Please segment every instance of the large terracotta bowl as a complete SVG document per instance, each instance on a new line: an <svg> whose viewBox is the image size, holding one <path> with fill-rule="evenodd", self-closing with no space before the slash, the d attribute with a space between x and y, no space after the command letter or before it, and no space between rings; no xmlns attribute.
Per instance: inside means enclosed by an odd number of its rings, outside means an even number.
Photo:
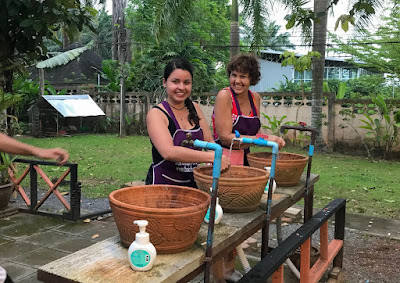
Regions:
<svg viewBox="0 0 400 283"><path fill-rule="evenodd" d="M170 185L144 185L140 186L123 188L112 192L109 196L110 204L119 233L122 244L127 248L135 240L135 236L139 229L137 225L133 224L133 220L147 220L149 224L146 228L146 232L150 233L150 241L155 247L158 253L176 253L186 250L192 246L197 239L197 235L209 205L211 199L210 195L197 189L187 187Z"/></svg>
<svg viewBox="0 0 400 283"><path fill-rule="evenodd" d="M309 158L307 156L293 153L289 153L279 152L278 157L276 163L275 176L275 180L278 186L293 186L297 185L300 181L301 176ZM260 168L271 167L272 157L272 152L252 152L247 155L248 162L251 167Z"/></svg>
<svg viewBox="0 0 400 283"><path fill-rule="evenodd" d="M219 180L218 191L219 203L225 212L232 212L236 213L253 211L258 207L266 185L268 181L269 173L264 169L259 169L246 166L237 166L231 165L229 170L221 174ZM212 173L213 167L211 166L199 166L194 169L194 178L199 189L209 192L213 181Z"/></svg>

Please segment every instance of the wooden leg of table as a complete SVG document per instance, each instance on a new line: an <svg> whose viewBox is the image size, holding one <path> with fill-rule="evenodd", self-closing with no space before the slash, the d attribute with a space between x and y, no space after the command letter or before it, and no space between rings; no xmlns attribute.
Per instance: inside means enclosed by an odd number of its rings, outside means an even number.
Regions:
<svg viewBox="0 0 400 283"><path fill-rule="evenodd" d="M233 273L235 269L236 251L237 250L234 250L230 252L223 258L224 272L224 277L227 278Z"/></svg>
<svg viewBox="0 0 400 283"><path fill-rule="evenodd" d="M311 218L313 214L313 202L314 186L310 186L306 192L305 196L304 197L304 222L305 222Z"/></svg>
<svg viewBox="0 0 400 283"><path fill-rule="evenodd" d="M220 259L214 262L213 263L211 267L211 274L213 275L214 281L211 282L220 283L225 283L224 271L223 258Z"/></svg>

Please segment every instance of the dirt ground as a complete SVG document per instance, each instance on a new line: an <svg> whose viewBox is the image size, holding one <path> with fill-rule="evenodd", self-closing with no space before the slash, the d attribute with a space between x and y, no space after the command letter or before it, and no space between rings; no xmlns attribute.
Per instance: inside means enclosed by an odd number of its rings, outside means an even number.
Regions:
<svg viewBox="0 0 400 283"><path fill-rule="evenodd" d="M345 282L354 283L390 283L400 282L400 269L398 264L400 261L400 241L385 238L363 235L360 233L354 233L352 237L345 238L344 255L344 268Z"/></svg>
<svg viewBox="0 0 400 283"><path fill-rule="evenodd" d="M343 272L344 270L344 282L349 283L400 283L400 269L398 264L400 261L400 240L391 240L387 238L368 235L360 231L352 229L345 229ZM253 236L258 242L257 246L249 247L245 249L245 253L255 257L259 257L261 235L260 231ZM283 240L301 225L300 224L293 224L282 227ZM275 225L271 225L270 234L272 237L271 246L276 246ZM318 246L319 235L317 231L313 238L313 246ZM333 229L329 229L330 239L333 240ZM298 282L294 276L289 276L291 282ZM328 280L326 275L319 281L323 283Z"/></svg>

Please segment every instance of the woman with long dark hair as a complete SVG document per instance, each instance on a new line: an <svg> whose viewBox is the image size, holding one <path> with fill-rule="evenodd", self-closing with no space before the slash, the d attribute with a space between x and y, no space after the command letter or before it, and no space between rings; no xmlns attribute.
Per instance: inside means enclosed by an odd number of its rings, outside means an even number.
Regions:
<svg viewBox="0 0 400 283"><path fill-rule="evenodd" d="M169 184L185 186L196 187L193 175L193 169L200 163L213 163L214 159L214 152L209 152L191 147L181 147L182 141L186 139L186 133L191 133L193 140L197 139L210 142L214 142L212 135L202 111L197 103L192 102L190 96L192 88L193 76L193 69L190 63L184 59L179 58L173 60L166 65L163 78L163 85L166 89L167 97L164 101L151 109L147 116L147 128L150 139L153 146L152 151L153 162L150 167L146 180L146 184ZM222 157L221 170L228 168L230 164L228 158Z"/></svg>

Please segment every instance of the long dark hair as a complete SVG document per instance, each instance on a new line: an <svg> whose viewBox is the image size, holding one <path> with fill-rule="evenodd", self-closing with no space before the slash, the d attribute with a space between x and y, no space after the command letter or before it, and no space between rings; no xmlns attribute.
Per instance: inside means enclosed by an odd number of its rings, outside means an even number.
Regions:
<svg viewBox="0 0 400 283"><path fill-rule="evenodd" d="M187 71L191 74L192 80L193 78L193 68L192 66L186 59L182 58L176 58L168 63L165 68L164 70L164 74L163 79L167 80L171 73L176 69L181 69ZM195 126L199 126L199 118L197 112L191 99L189 98L188 97L185 101L185 106L188 108L189 112L188 119L192 126L194 122Z"/></svg>

